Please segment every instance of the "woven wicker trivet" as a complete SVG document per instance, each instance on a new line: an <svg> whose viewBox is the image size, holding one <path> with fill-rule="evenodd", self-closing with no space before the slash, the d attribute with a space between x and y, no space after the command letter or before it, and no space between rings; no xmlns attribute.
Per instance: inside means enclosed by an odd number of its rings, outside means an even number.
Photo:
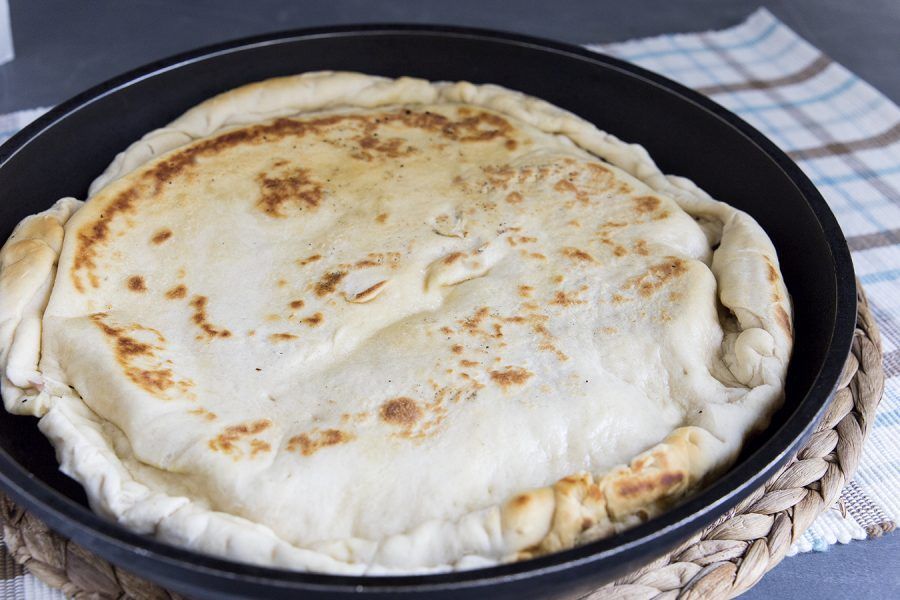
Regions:
<svg viewBox="0 0 900 600"><path fill-rule="evenodd" d="M654 598L721 599L733 597L751 588L764 574L780 562L788 550L819 514L835 505L844 486L856 470L866 434L882 395L884 378L880 337L860 286L858 322L852 349L831 405L812 437L793 459L768 482L728 514L672 552L649 565L587 596L589 600L612 598L633 600ZM5 542L14 559L43 581L75 598L116 598L162 599L179 597L114 566L50 530L41 521L20 509L0 492L0 514Z"/></svg>

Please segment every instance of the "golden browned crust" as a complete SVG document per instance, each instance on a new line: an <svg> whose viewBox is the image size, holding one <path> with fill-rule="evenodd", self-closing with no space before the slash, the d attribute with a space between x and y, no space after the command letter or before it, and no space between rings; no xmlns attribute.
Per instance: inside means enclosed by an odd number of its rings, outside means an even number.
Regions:
<svg viewBox="0 0 900 600"><path fill-rule="evenodd" d="M568 548L580 543L608 536L619 530L657 515L674 503L711 473L703 453L709 434L695 427L684 427L676 430L657 446L635 457L630 464L617 467L604 474L577 473L563 478L550 487L524 492L507 501L502 508L504 533L526 540L529 544L517 553L516 559L525 559Z"/></svg>

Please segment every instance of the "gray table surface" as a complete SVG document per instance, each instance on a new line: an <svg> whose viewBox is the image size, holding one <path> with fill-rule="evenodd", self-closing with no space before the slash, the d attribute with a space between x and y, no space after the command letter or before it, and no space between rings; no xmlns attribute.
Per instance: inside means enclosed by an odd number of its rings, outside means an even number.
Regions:
<svg viewBox="0 0 900 600"><path fill-rule="evenodd" d="M508 30L576 43L607 42L677 31L687 32L727 27L739 22L762 4L809 41L880 89L896 102L900 102L900 0L725 0L639 0L611 2L584 0L383 0L250 1L168 0L114 1L10 0L16 59L0 68L0 113L57 103L97 83L142 64L203 45L244 36L285 29L347 23L408 22L465 25ZM744 597L750 599L779 598L809 599L854 598L859 600L900 597L900 535L890 535L881 539L836 546L823 553L809 553L787 559Z"/></svg>

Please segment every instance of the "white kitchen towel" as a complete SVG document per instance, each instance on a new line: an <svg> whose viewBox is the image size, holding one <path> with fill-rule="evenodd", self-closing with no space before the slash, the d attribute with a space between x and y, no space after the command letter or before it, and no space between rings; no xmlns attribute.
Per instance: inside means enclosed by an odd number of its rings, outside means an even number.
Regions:
<svg viewBox="0 0 900 600"><path fill-rule="evenodd" d="M900 294L900 109L883 95L811 45L762 8L737 27L715 32L671 35L588 47L624 59L669 77L710 96L754 125L797 161L825 197L847 236L857 272L868 294L871 308L882 333L885 353L886 391L864 450L855 480L841 494L848 512L845 518L834 509L819 517L790 553L827 549L829 545L874 537L893 529L900 514ZM26 573L7 556L0 556L0 600L24 597L41 600L63 597ZM36 109L0 116L0 142L47 110Z"/></svg>

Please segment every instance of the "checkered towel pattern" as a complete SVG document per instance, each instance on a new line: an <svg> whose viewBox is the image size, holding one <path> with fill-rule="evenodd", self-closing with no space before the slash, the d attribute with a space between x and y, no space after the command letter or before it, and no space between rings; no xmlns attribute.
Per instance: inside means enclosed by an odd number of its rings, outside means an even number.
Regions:
<svg viewBox="0 0 900 600"><path fill-rule="evenodd" d="M882 332L885 354L886 392L870 433L857 474L841 495L848 512L846 518L833 510L819 517L790 553L827 549L830 544L861 540L892 530L900 514L900 109L883 95L809 44L762 8L738 26L723 31L667 36L588 47L622 58L676 80L707 95L750 122L796 160L826 198L847 236L858 275L866 288L872 310ZM62 597L25 574L5 556L0 561L0 599L24 597L43 600ZM0 142L39 115L43 108L0 116Z"/></svg>

